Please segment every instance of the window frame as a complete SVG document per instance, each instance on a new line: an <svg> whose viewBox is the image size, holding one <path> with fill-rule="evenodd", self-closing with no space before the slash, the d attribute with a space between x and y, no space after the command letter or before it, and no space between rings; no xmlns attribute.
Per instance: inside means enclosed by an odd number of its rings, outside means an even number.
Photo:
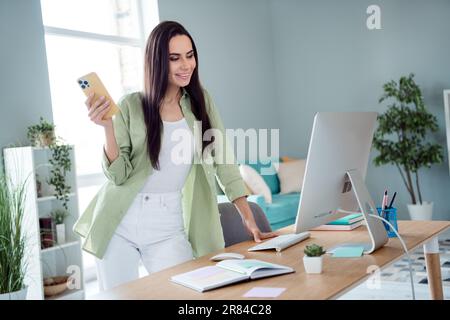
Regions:
<svg viewBox="0 0 450 320"><path fill-rule="evenodd" d="M159 14L158 1L156 0L151 1L145 0L132 0L136 2L139 38L109 35L91 32L81 31L44 25L44 35L67 37L103 42L116 45L133 47L141 49L142 57L145 54L146 36L157 23L159 23ZM105 180L104 176L102 172L77 175L78 187L79 188L101 185Z"/></svg>

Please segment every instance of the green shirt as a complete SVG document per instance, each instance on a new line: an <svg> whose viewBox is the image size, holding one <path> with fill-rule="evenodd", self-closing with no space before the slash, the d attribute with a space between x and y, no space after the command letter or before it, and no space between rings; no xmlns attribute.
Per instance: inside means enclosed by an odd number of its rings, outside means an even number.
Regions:
<svg viewBox="0 0 450 320"><path fill-rule="evenodd" d="M113 119L113 125L117 143L119 147L119 156L111 164L105 154L102 163L103 170L108 180L100 189L76 223L73 230L83 238L83 249L99 258L102 258L115 231L133 201L153 171L147 152L146 131L140 93L136 92L125 96L118 103L120 111ZM182 201L184 224L185 230L194 252L194 256L198 257L220 249L224 247L224 242L217 202L215 177L231 202L232 201L248 194L236 164L221 163L211 156L208 161L200 161L199 155L195 154L194 160L182 191ZM204 89L205 103L212 127L221 131L225 138L225 131L219 114L208 92ZM191 109L191 102L187 92L183 87L183 95L180 102L182 112L191 130L202 130L196 127L196 119ZM225 141L225 152L232 153Z"/></svg>

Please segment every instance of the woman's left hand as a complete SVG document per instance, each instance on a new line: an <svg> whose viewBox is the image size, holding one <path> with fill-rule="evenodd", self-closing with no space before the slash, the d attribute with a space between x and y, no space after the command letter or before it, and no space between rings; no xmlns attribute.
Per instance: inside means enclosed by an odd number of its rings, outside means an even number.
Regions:
<svg viewBox="0 0 450 320"><path fill-rule="evenodd" d="M261 240L277 236L280 235L276 232L261 232L260 230L254 221L248 220L244 220L244 224L247 229L253 236L255 242L261 242Z"/></svg>

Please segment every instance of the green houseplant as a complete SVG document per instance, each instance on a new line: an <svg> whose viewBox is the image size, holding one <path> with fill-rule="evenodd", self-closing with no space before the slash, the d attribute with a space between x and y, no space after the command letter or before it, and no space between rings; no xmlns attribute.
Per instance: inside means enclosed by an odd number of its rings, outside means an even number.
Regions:
<svg viewBox="0 0 450 320"><path fill-rule="evenodd" d="M51 212L50 215L54 220L55 222L55 224L63 224L65 220L69 215L69 213L65 210L60 209L56 209Z"/></svg>
<svg viewBox="0 0 450 320"><path fill-rule="evenodd" d="M25 299L27 290L24 281L27 267L26 258L26 237L23 229L26 195L26 182L17 186L13 186L3 174L0 174L0 276L0 300L5 299Z"/></svg>
<svg viewBox="0 0 450 320"><path fill-rule="evenodd" d="M322 273L323 260L323 256L326 252L323 248L323 247L316 244L310 244L312 245L307 245L304 250L304 255L303 259L305 270L308 273L314 274L318 274Z"/></svg>
<svg viewBox="0 0 450 320"><path fill-rule="evenodd" d="M35 125L29 126L28 129L27 136L33 146L38 147L47 147L55 142L55 126L51 123L48 122L41 117L40 118L40 123Z"/></svg>
<svg viewBox="0 0 450 320"><path fill-rule="evenodd" d="M73 148L69 145L55 142L48 147L51 149L52 155L49 161L51 165L51 175L47 182L49 184L55 186L55 194L56 198L62 202L62 205L67 211L68 209L69 194L72 188L66 182L66 173L71 170L70 152Z"/></svg>
<svg viewBox="0 0 450 320"><path fill-rule="evenodd" d="M63 207L67 210L68 208L67 203L69 199L70 186L66 184L66 172L70 171L71 169L70 151L72 150L71 146L64 143L61 138L56 139L54 130L55 128L54 124L48 122L41 117L40 118L40 123L35 125L29 126L27 135L33 146L42 147L48 147L51 151L51 157L49 160L51 167L51 176L46 181L49 185L53 186L56 198L62 202Z"/></svg>
<svg viewBox="0 0 450 320"><path fill-rule="evenodd" d="M387 164L392 164L396 166L401 176L403 182L410 196L412 204L407 206L413 219L431 219L432 203L423 201L419 178L419 169L425 167L430 168L432 164L443 162L442 147L438 144L432 143L427 140L427 135L438 130L437 120L435 116L429 113L426 109L420 88L414 81L414 73L408 76L402 76L398 83L393 80L383 85L384 93L379 100L379 104L388 99L392 101L385 112L378 116L378 127L374 136L374 147L379 151L379 155L375 157L374 162L376 166Z"/></svg>

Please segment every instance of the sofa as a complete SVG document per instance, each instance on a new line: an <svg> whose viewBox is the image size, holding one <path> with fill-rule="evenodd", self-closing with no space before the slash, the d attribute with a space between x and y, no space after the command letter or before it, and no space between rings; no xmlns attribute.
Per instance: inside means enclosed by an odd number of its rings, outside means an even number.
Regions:
<svg viewBox="0 0 450 320"><path fill-rule="evenodd" d="M255 169L256 171L261 172L261 168L268 167L272 168L273 174L265 175L261 175L261 176L269 188L272 196L272 203L267 203L264 196L260 194L253 194L248 196L247 200L258 204L264 212L273 231L295 223L300 197L300 192L293 192L284 194L280 193L280 182L274 167L273 160L268 164L264 165L260 163L253 164L247 163L243 163ZM229 200L223 193L219 186L218 189L218 203L229 202Z"/></svg>

